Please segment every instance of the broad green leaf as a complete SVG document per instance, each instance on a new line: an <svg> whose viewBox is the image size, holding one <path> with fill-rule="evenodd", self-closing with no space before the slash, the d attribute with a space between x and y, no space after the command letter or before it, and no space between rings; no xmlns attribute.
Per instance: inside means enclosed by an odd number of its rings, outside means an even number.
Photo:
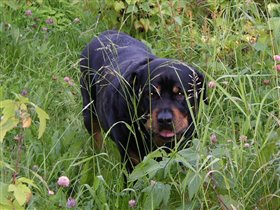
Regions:
<svg viewBox="0 0 280 210"><path fill-rule="evenodd" d="M138 8L134 5L129 5L126 10L126 14L133 13L137 13L138 12Z"/></svg>
<svg viewBox="0 0 280 210"><path fill-rule="evenodd" d="M17 179L17 182L20 183L24 183L30 185L35 188L39 190L38 186L34 184L34 181L25 177L21 177Z"/></svg>
<svg viewBox="0 0 280 210"><path fill-rule="evenodd" d="M24 206L21 206L17 200L15 199L13 202L13 210L25 210Z"/></svg>
<svg viewBox="0 0 280 210"><path fill-rule="evenodd" d="M15 103L10 103L12 104L7 104L5 105L7 106L3 107L2 116L0 122L0 126L4 124L9 120L11 119L9 118L15 117L17 108Z"/></svg>
<svg viewBox="0 0 280 210"><path fill-rule="evenodd" d="M13 205L10 203L5 204L7 203L1 203L0 201L0 209L3 210L14 210L15 209ZM9 200L5 200L8 202L9 202Z"/></svg>
<svg viewBox="0 0 280 210"><path fill-rule="evenodd" d="M119 12L120 10L125 9L125 7L124 2L120 2L116 1L114 4L114 7L115 11Z"/></svg>
<svg viewBox="0 0 280 210"><path fill-rule="evenodd" d="M126 3L130 5L131 4L136 4L137 0L125 0Z"/></svg>
<svg viewBox="0 0 280 210"><path fill-rule="evenodd" d="M95 189L95 194L98 194L99 198L101 202L102 203L106 203L106 200L107 196L106 198L105 188L104 186L105 182L104 178L100 175L101 176L96 176L94 179L94 183L96 190ZM97 184L95 183L98 182Z"/></svg>
<svg viewBox="0 0 280 210"><path fill-rule="evenodd" d="M36 106L35 110L38 115L38 116L40 123L38 133L39 131L38 138L40 139L42 136L46 128L46 120L50 118L49 117L47 113L42 109L37 106Z"/></svg>
<svg viewBox="0 0 280 210"><path fill-rule="evenodd" d="M270 18L269 21L269 25L271 28L273 32L275 38L278 40L280 39L279 35L280 36L279 26L280 28L280 17L272 17L274 18Z"/></svg>
<svg viewBox="0 0 280 210"><path fill-rule="evenodd" d="M8 184L1 182L0 183L0 193L1 191L0 198L0 208L2 204L3 205L8 205L10 203L7 199L8 195L9 195L8 188Z"/></svg>
<svg viewBox="0 0 280 210"><path fill-rule="evenodd" d="M0 108L8 107L12 105L13 103L14 105L14 101L10 100L2 100L4 101L0 101Z"/></svg>
<svg viewBox="0 0 280 210"><path fill-rule="evenodd" d="M13 193L15 197L15 198L19 204L21 206L25 204L25 203L29 201L29 199L32 194L30 189L24 184L19 184L15 185L11 184L10 186L9 184L8 190L9 192L13 192Z"/></svg>
<svg viewBox="0 0 280 210"><path fill-rule="evenodd" d="M11 118L9 119L4 123L0 122L0 143L2 143L5 136L7 132L14 128L19 122L19 120L15 118Z"/></svg>
<svg viewBox="0 0 280 210"><path fill-rule="evenodd" d="M280 15L280 4L273 3L269 3L267 6L268 11L270 15L270 16L275 17L279 17Z"/></svg>
<svg viewBox="0 0 280 210"><path fill-rule="evenodd" d="M29 100L30 99L21 95L16 94L16 96L21 104L26 104L30 102Z"/></svg>
<svg viewBox="0 0 280 210"><path fill-rule="evenodd" d="M255 50L265 52L265 51L267 48L267 44L259 42L256 42L258 43L251 45L253 46Z"/></svg>
<svg viewBox="0 0 280 210"><path fill-rule="evenodd" d="M237 209L238 206L240 206L238 202L232 199L230 196L226 195L218 195L219 199L221 200L223 204L226 209Z"/></svg>
<svg viewBox="0 0 280 210"><path fill-rule="evenodd" d="M155 209L159 208L161 204L167 205L170 197L171 186L170 185L159 182L155 182L154 184L149 186L142 191L142 192L146 193L146 197L144 205L145 208L143 209L148 209L152 206L153 209Z"/></svg>
<svg viewBox="0 0 280 210"><path fill-rule="evenodd" d="M147 175L148 174L154 173L160 169L161 167L161 165L156 161L152 159L149 159L145 160L139 164L137 166L130 175L129 177L129 181L134 181Z"/></svg>
<svg viewBox="0 0 280 210"><path fill-rule="evenodd" d="M192 199L193 197L198 191L203 181L201 177L200 177L198 173L191 172L191 175L189 179L188 186L188 191L189 199Z"/></svg>

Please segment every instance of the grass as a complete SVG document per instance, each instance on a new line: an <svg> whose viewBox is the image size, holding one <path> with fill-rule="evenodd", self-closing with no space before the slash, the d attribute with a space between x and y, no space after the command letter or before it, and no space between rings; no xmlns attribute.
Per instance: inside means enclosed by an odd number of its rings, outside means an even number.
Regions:
<svg viewBox="0 0 280 210"><path fill-rule="evenodd" d="M43 137L38 139L39 120L33 107L28 105L28 112L33 120L30 127L23 129L21 124L10 130L1 144L0 158L1 178L0 209L65 209L68 197L74 198L77 202L76 209L130 209L133 204L132 200L136 201L135 209L268 209L275 210L280 208L280 152L280 100L279 71L275 70L277 62L273 60L273 56L280 53L280 35L277 29L280 23L279 4L270 4L270 1L231 1L227 2L217 1L189 1L186 6L175 1L175 5L161 4L161 9L154 13L158 7L157 1L152 1L156 6L147 8L145 2L141 3L138 11L124 13L116 8L113 1L39 1L29 1L25 3L15 0L0 2L1 15L0 30L1 45L0 54L0 101L8 99L17 100L15 95L27 90L27 98L47 112L49 117ZM168 154L160 149L151 154L130 174L128 186L124 187L123 178L124 168L120 161L119 155L112 141L107 140L103 151L97 154L92 147L92 140L84 127L82 117L82 103L79 87L79 55L85 45L96 35L114 26L146 42L158 56L180 59L196 67L204 73L208 81L214 81L215 87L208 87L209 105L202 104L197 121L197 134L191 147L178 151L174 149ZM69 177L71 182L70 187L64 188L57 186L57 179L63 175ZM138 17L144 19L141 25L131 17ZM48 24L44 21L50 17L54 20L54 24ZM71 77L72 85L64 81L64 77ZM17 135L23 136L23 142L14 140ZM160 163L153 159L159 156L164 158ZM131 8L132 3L124 3L125 9ZM12 185L16 186L18 194L11 190ZM29 8L32 12L31 16L24 14ZM54 195L49 195L49 190L54 191Z"/></svg>

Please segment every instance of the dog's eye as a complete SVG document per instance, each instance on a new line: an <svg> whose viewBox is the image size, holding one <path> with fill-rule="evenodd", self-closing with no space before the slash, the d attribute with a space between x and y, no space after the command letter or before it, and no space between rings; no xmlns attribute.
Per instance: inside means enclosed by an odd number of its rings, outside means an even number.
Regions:
<svg viewBox="0 0 280 210"><path fill-rule="evenodd" d="M178 91L175 96L176 96L177 99L180 100L184 99L185 96L183 95L185 94L180 91Z"/></svg>
<svg viewBox="0 0 280 210"><path fill-rule="evenodd" d="M157 91L153 91L149 93L149 96L152 98L156 98L160 97L159 93Z"/></svg>

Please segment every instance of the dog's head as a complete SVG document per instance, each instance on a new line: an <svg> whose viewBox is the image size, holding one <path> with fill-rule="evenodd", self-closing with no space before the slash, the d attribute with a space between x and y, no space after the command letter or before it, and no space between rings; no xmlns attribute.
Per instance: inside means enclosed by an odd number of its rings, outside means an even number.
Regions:
<svg viewBox="0 0 280 210"><path fill-rule="evenodd" d="M140 115L145 116L145 123L144 123L146 130L152 133L152 139L156 145L160 146L175 139L179 140L183 136L189 138L193 132L194 128L193 121L199 106L200 100L204 100L207 104L206 91L206 87L204 83L204 77L202 73L187 65L177 61L162 59L152 61L144 67L134 72L131 77L133 82L133 87L139 98L138 113Z"/></svg>

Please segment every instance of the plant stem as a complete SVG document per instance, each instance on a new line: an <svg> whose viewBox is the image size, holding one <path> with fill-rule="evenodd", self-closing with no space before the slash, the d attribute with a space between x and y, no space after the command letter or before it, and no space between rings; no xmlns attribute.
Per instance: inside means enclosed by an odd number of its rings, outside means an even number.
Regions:
<svg viewBox="0 0 280 210"><path fill-rule="evenodd" d="M18 143L17 153L17 157L15 165L15 172L13 174L13 182L15 185L17 175L19 174L20 169L19 164L20 166L21 154L22 150L23 138L23 134L22 136L23 131L21 130L20 134L18 136L17 135L15 139Z"/></svg>

